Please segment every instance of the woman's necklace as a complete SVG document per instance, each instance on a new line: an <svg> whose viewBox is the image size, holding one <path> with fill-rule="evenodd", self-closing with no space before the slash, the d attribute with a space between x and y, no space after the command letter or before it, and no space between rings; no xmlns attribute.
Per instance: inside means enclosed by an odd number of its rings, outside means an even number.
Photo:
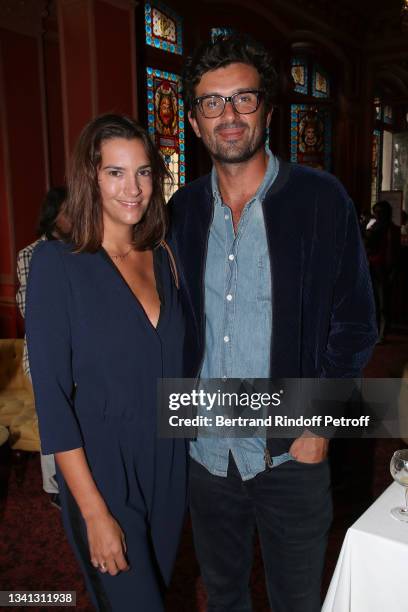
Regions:
<svg viewBox="0 0 408 612"><path fill-rule="evenodd" d="M133 247L132 245L129 249L129 250L122 254L113 254L109 251L107 251L110 257L115 260L123 261L130 253L133 249Z"/></svg>

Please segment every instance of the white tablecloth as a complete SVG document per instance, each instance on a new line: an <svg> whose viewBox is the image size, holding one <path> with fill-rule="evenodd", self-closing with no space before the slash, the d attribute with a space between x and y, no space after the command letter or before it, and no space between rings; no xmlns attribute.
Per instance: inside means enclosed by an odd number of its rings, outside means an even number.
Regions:
<svg viewBox="0 0 408 612"><path fill-rule="evenodd" d="M322 612L408 612L408 523L403 523L393 518L390 513L391 508L404 505L404 488L393 482L374 503L352 526L347 532L322 610Z"/></svg>

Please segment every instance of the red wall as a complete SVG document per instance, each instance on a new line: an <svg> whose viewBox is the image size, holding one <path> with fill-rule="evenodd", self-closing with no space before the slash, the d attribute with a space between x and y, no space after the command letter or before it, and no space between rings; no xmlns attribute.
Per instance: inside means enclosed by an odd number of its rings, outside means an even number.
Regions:
<svg viewBox="0 0 408 612"><path fill-rule="evenodd" d="M1 22L0 35L0 337L13 337L22 332L15 305L16 279L15 269L17 252L35 239L35 233L40 207L48 187L64 183L66 161L83 126L98 113L111 111L135 114L135 102L134 11L132 3L115 6L103 0L83 0L75 2L57 2L58 23L53 15L45 17L38 13L38 23L30 22L30 32L26 33L24 20L16 30L14 22Z"/></svg>
<svg viewBox="0 0 408 612"><path fill-rule="evenodd" d="M4 98L6 106L10 176L11 198L13 208L15 241L15 250L19 250L34 240L38 213L46 188L44 145L44 129L42 111L39 47L39 42L36 38L4 30L0 31L0 41L3 64Z"/></svg>
<svg viewBox="0 0 408 612"><path fill-rule="evenodd" d="M56 186L63 185L65 181L65 165L64 144L63 123L61 82L60 51L58 42L53 40L44 40L44 51L45 89L46 97L47 119L48 134L50 186Z"/></svg>
<svg viewBox="0 0 408 612"><path fill-rule="evenodd" d="M16 285L16 252L34 240L39 209L47 187L45 156L46 133L43 117L43 108L40 47L40 37L36 35L27 35L0 28L1 95L0 158L0 337L16 337L20 332L15 301Z"/></svg>
<svg viewBox="0 0 408 612"><path fill-rule="evenodd" d="M129 11L112 6L102 1L96 1L94 5L96 63L98 100L96 112L101 113L113 111L130 115L134 113L132 101L132 57L131 38L132 34Z"/></svg>
<svg viewBox="0 0 408 612"><path fill-rule="evenodd" d="M93 115L92 92L93 87L91 65L90 14L89 2L85 0L71 4L59 3L59 28L61 51L61 63L62 73L65 138L65 152L68 157L79 134L83 127Z"/></svg>
<svg viewBox="0 0 408 612"><path fill-rule="evenodd" d="M6 139L6 128L3 97L4 93L4 88L0 82L1 91L0 108L0 337L7 337L15 335L16 327L16 314L13 302L14 294L14 277L13 234L11 230L11 221L9 213L9 207L6 183L7 178L6 173L6 152L4 146Z"/></svg>
<svg viewBox="0 0 408 612"><path fill-rule="evenodd" d="M3 146L6 140L5 127L5 122L3 100L0 100L0 111L1 115L0 119L0 277L2 281L2 285L7 282L11 283L13 274L12 245L12 235L10 223L9 206L6 183L7 178L6 173L6 152Z"/></svg>

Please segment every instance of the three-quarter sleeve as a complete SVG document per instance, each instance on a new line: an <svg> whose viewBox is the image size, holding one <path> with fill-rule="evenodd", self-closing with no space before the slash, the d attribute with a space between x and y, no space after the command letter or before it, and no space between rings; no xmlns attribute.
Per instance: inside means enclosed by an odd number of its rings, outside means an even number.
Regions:
<svg viewBox="0 0 408 612"><path fill-rule="evenodd" d="M70 450L81 447L83 443L73 404L74 384L72 372L72 349L69 311L70 305L70 286L62 258L63 254L60 244L55 241L42 243L36 248L31 261L26 297L26 331L30 365L35 397L35 403L38 416L42 450L43 454Z"/></svg>

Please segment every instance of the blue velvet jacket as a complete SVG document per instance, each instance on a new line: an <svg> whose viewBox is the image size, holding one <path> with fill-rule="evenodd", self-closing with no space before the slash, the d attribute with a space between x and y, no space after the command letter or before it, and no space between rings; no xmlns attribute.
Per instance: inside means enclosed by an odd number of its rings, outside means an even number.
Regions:
<svg viewBox="0 0 408 612"><path fill-rule="evenodd" d="M368 266L353 203L339 181L332 175L302 166L281 161L279 173L263 202L263 209L269 248L272 283L272 334L270 354L270 378L337 378L358 377L369 358L377 338L374 303ZM207 175L185 186L174 195L170 204L172 226L170 240L180 267L183 298L187 311L191 313L186 345L187 370L192 378L199 373L203 356L205 333L204 294L204 278L207 243L213 212L211 178ZM288 449L291 440L272 439L267 442L271 452L275 455Z"/></svg>

